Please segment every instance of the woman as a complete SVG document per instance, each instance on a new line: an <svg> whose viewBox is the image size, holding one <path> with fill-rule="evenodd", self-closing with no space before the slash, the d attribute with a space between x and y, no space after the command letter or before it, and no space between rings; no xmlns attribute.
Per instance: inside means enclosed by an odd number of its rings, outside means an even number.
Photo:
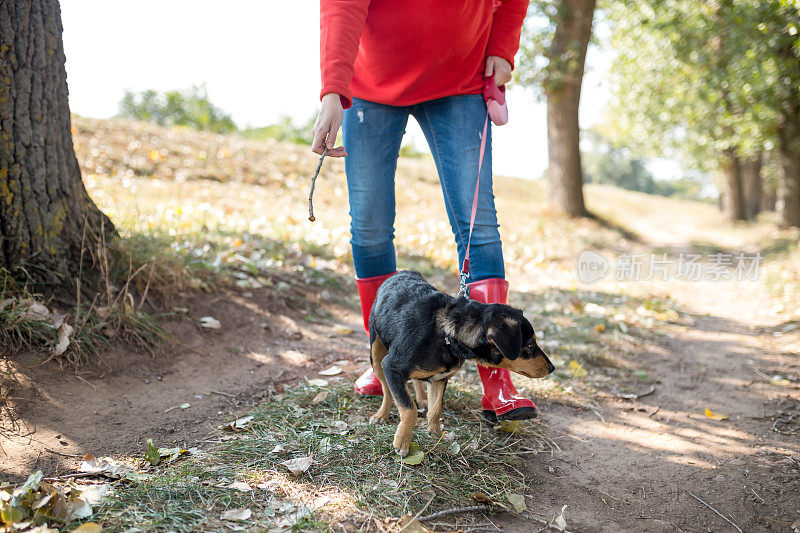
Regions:
<svg viewBox="0 0 800 533"><path fill-rule="evenodd" d="M397 158L409 115L415 118L424 132L436 164L461 264L464 258L486 106L481 93L484 77L493 76L498 87L509 81L529 0L419 0L408 2L385 0L321 0L321 47L322 109L315 124L312 150L320 155L326 146L330 157L345 157L351 217L351 243L365 328L378 286L397 270L393 241L395 210L394 182ZM492 189L491 133L489 129L480 184L479 203L470 248L470 296L485 303L507 303L508 290ZM483 386L482 408L487 419L523 419L535 416L535 404L517 393L507 370L478 366ZM356 383L356 392L363 394L381 394L381 385L369 369ZM343 147L334 145L340 125L343 131Z"/></svg>

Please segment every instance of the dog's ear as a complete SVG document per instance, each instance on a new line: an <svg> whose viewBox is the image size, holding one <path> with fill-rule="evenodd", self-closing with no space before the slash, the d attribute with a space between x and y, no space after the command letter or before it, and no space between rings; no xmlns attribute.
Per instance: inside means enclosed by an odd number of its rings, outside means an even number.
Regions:
<svg viewBox="0 0 800 533"><path fill-rule="evenodd" d="M499 350L506 359L513 360L519 356L522 346L522 335L519 322L507 319L502 319L487 329L487 340Z"/></svg>
<svg viewBox="0 0 800 533"><path fill-rule="evenodd" d="M522 345L524 346L530 343L530 342L535 336L534 329L530 322L523 316L520 321L520 326L522 341Z"/></svg>

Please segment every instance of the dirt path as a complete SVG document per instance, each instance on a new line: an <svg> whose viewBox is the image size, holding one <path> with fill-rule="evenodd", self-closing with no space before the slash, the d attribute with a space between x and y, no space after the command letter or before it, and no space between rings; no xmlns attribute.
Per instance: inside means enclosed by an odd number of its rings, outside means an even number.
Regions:
<svg viewBox="0 0 800 533"><path fill-rule="evenodd" d="M537 516L552 517L564 506L570 531L735 531L734 527L690 495L701 498L746 531L790 531L800 508L800 440L797 422L775 426L794 435L784 435L772 430L774 421L800 418L798 389L769 382L755 371L769 375L799 371L800 329L763 314L768 305L759 287L708 283L674 288L671 295L694 317L692 326L670 325L660 346L636 356L656 381L654 393L635 401L600 397L598 413L540 400L540 419L548 426L563 452L531 458L527 464L533 477L542 483L529 489ZM267 291L186 302L193 320L210 314L223 320L223 330L213 333L202 331L189 319L167 325L181 344L172 346L166 356L133 355L119 350L106 358L111 368L104 376L58 372L53 364L30 366L34 359L24 359L15 369L19 383L14 394L18 417L14 425L5 425L1 439L2 477L18 479L36 468L51 472L74 468L78 456L88 452L100 455L139 453L148 437L161 444L200 445L210 429L243 412L270 392L336 363L342 365L346 372L330 380L353 380L363 365L364 345L354 307L325 304L339 323L355 330L342 336L332 325L306 322L302 314L278 305ZM501 517L498 525L508 531L538 531L537 524ZM704 415L705 407L729 415L729 421L713 421Z"/></svg>
<svg viewBox="0 0 800 533"><path fill-rule="evenodd" d="M770 375L798 371L800 347L796 324L765 323L763 291L750 287L709 283L691 285L691 291L672 295L687 301L696 321L691 328L670 328L661 351L639 354L639 360L656 380L654 393L635 401L610 397L600 400L599 414L552 404L542 407L542 420L552 428L564 453L550 457L537 457L529 463L532 470L539 473L543 484L535 490L541 495L542 515L555 515L565 503L568 523L573 531L737 531L734 527L690 495L699 497L738 525L742 531L791 531L790 525L800 518L800 439L797 424L776 426L795 434L783 435L772 430L775 418L800 417L800 396L797 389L770 383L755 371ZM725 422L714 421L703 415L706 407L730 416ZM515 523L515 529L534 532L539 528ZM793 334L781 331L793 327Z"/></svg>

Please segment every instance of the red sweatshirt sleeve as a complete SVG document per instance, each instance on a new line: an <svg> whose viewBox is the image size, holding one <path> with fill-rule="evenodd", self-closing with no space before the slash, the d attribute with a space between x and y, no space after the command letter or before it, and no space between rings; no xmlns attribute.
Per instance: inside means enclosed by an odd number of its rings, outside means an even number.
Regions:
<svg viewBox="0 0 800 533"><path fill-rule="evenodd" d="M354 65L369 6L369 0L320 0L320 63L322 87L320 97L330 93L341 94L342 105L346 109L352 106L352 96L349 87L354 71Z"/></svg>
<svg viewBox="0 0 800 533"><path fill-rule="evenodd" d="M494 13L486 55L492 55L504 58L514 67L514 57L519 47L522 26L527 12L528 0L502 0Z"/></svg>

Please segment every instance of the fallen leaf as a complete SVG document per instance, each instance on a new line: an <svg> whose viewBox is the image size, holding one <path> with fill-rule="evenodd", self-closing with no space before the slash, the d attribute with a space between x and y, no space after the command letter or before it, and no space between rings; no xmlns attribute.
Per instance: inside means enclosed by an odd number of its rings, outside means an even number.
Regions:
<svg viewBox="0 0 800 533"><path fill-rule="evenodd" d="M217 330L221 328L221 324L219 320L218 320L213 317L208 316L200 318L200 325L202 328L209 329Z"/></svg>
<svg viewBox="0 0 800 533"><path fill-rule="evenodd" d="M494 502L489 496L484 493L480 492L474 492L469 496L478 503L482 503L492 505Z"/></svg>
<svg viewBox="0 0 800 533"><path fill-rule="evenodd" d="M340 325L336 325L335 327L334 325L334 330L337 334L345 336L345 335L349 335L353 333L353 329L346 326Z"/></svg>
<svg viewBox="0 0 800 533"><path fill-rule="evenodd" d="M185 454L189 455L189 451L180 447L174 447L170 448L158 448L158 453L161 458L168 458L168 462L173 462L181 456Z"/></svg>
<svg viewBox="0 0 800 533"><path fill-rule="evenodd" d="M495 426L495 428L507 433L513 433L517 432L521 428L521 424L519 420L502 420L498 426Z"/></svg>
<svg viewBox="0 0 800 533"><path fill-rule="evenodd" d="M159 448L153 443L152 439L147 439L147 448L144 454L144 458L153 466L157 465L161 461L161 456L159 452Z"/></svg>
<svg viewBox="0 0 800 533"><path fill-rule="evenodd" d="M323 370L319 372L320 375L329 376L334 376L339 374L342 372L342 368L339 367L334 365L327 369Z"/></svg>
<svg viewBox="0 0 800 533"><path fill-rule="evenodd" d="M97 505L113 492L111 485L107 483L101 483L103 484L83 485L77 485L73 487L73 490L79 490L80 494L80 499L86 502L90 505Z"/></svg>
<svg viewBox="0 0 800 533"><path fill-rule="evenodd" d="M69 346L70 342L70 337L74 331L73 327L66 323L62 323L57 332L57 342L53 350L54 355L58 356L64 354Z"/></svg>
<svg viewBox="0 0 800 533"><path fill-rule="evenodd" d="M313 379L308 380L309 385L320 387L324 387L328 386L328 381L323 379L317 378Z"/></svg>
<svg viewBox="0 0 800 533"><path fill-rule="evenodd" d="M705 416L713 420L718 421L722 421L728 419L728 416L725 415L720 413L716 413L712 411L708 408L705 408Z"/></svg>
<svg viewBox="0 0 800 533"><path fill-rule="evenodd" d="M70 500L68 503L68 520L78 520L90 517L93 513L91 506L86 502L79 498L79 499Z"/></svg>
<svg viewBox="0 0 800 533"><path fill-rule="evenodd" d="M253 490L251 486L247 483L242 481L236 481L226 486L229 488L237 490L243 492L248 492Z"/></svg>
<svg viewBox="0 0 800 533"><path fill-rule="evenodd" d="M58 533L58 529L51 528L44 524L25 531L27 533ZM23 528L18 528L21 529Z"/></svg>
<svg viewBox="0 0 800 533"><path fill-rule="evenodd" d="M570 372L573 377L580 378L586 376L587 372L579 362L574 360L569 361L569 368Z"/></svg>
<svg viewBox="0 0 800 533"><path fill-rule="evenodd" d="M331 445L330 438L329 437L325 437L320 440L319 446L319 450L321 454L326 454L331 451L332 447Z"/></svg>
<svg viewBox="0 0 800 533"><path fill-rule="evenodd" d="M603 332L606 328L605 324L602 324L602 323L595 326L594 329L597 332Z"/></svg>
<svg viewBox="0 0 800 533"><path fill-rule="evenodd" d="M428 533L431 531L422 525L417 519L417 518L411 515L406 515L401 518L400 526L401 524L401 530L405 533Z"/></svg>
<svg viewBox="0 0 800 533"><path fill-rule="evenodd" d="M525 497L522 495L510 493L505 496L517 512L521 513L528 509L525 501Z"/></svg>
<svg viewBox="0 0 800 533"><path fill-rule="evenodd" d="M411 442L409 448L409 453L403 458L401 460L402 463L410 465L416 465L421 464L423 460L425 455L421 450L418 444L414 442Z"/></svg>
<svg viewBox="0 0 800 533"><path fill-rule="evenodd" d="M190 407L191 407L190 403L186 402L181 404L178 406L182 409L186 409Z"/></svg>
<svg viewBox="0 0 800 533"><path fill-rule="evenodd" d="M6 524L19 522L22 521L25 515L24 510L21 506L12 506L9 504L5 504L0 510L0 518Z"/></svg>
<svg viewBox="0 0 800 533"><path fill-rule="evenodd" d="M340 420L333 420L329 424L333 432L339 434L343 434L347 433L349 429L349 425L347 422Z"/></svg>
<svg viewBox="0 0 800 533"><path fill-rule="evenodd" d="M459 443L454 441L453 441L448 448L448 452L452 455L457 455L461 452L461 447Z"/></svg>
<svg viewBox="0 0 800 533"><path fill-rule="evenodd" d="M280 463L285 466L295 475L299 475L305 472L309 469L313 462L313 456L305 456L284 461Z"/></svg>
<svg viewBox="0 0 800 533"><path fill-rule="evenodd" d="M241 521L248 520L252 515L252 511L246 507L242 509L233 509L223 512L220 518L223 520L237 521Z"/></svg>
<svg viewBox="0 0 800 533"><path fill-rule="evenodd" d="M30 299L20 300L19 305L22 310L19 314L19 317L32 320L47 322L50 316L50 311L42 304Z"/></svg>
<svg viewBox="0 0 800 533"><path fill-rule="evenodd" d="M252 415L244 417L240 418L223 426L222 425L222 429L237 431L242 430L249 426L254 418Z"/></svg>
<svg viewBox="0 0 800 533"><path fill-rule="evenodd" d="M80 472L100 474L113 478L119 478L126 477L135 472L135 468L122 462L107 458L99 459L91 454L86 454L79 468Z"/></svg>
<svg viewBox="0 0 800 533"><path fill-rule="evenodd" d="M564 516L564 512L568 505L564 505L561 510L559 516L555 518L553 526L560 531L564 531L567 526L566 520Z"/></svg>
<svg viewBox="0 0 800 533"><path fill-rule="evenodd" d="M322 402L327 398L328 392L327 390L322 390L324 391L320 391L311 401L310 404L313 405L317 405Z"/></svg>
<svg viewBox="0 0 800 533"><path fill-rule="evenodd" d="M96 523L92 522L86 522L77 528L71 531L71 533L101 533L102 529L100 525Z"/></svg>

